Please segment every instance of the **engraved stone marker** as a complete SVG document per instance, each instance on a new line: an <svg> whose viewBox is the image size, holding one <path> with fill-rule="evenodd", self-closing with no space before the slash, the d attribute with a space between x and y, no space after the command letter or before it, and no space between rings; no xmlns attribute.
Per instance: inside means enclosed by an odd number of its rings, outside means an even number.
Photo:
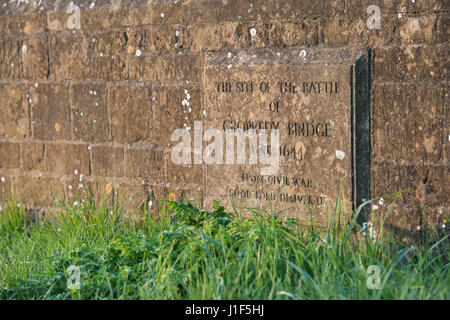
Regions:
<svg viewBox="0 0 450 320"><path fill-rule="evenodd" d="M225 134L225 130L240 130L245 133L255 128L258 137L264 128L269 136L278 128L279 140L279 170L271 175L261 175L261 169L268 166L260 163L250 165L249 154L260 152L272 153L270 139L267 146L261 151L261 145L254 140L246 139L245 164L215 164L205 166L205 205L210 206L213 200L218 200L231 210L230 198L239 206L260 207L269 211L271 205L275 212L283 211L283 216L297 218L306 224L313 218L317 224L324 225L327 221L327 212L332 213L342 187L344 213L350 213L353 205L359 203L361 199L368 196L368 168L369 133L366 67L365 51L361 49L338 50L326 48L312 50L299 48L276 51L262 49L223 53L207 53L204 77L205 98L204 105L208 111L204 129L212 128L221 130ZM235 157L237 151L235 138Z"/></svg>

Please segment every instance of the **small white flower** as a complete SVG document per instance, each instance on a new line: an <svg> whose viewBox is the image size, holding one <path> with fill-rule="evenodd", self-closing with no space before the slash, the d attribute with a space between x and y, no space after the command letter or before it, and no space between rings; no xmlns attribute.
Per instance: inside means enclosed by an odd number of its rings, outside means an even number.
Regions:
<svg viewBox="0 0 450 320"><path fill-rule="evenodd" d="M74 174L77 175L78 174L78 170L74 170Z"/></svg>
<svg viewBox="0 0 450 320"><path fill-rule="evenodd" d="M442 225L442 228L446 228L446 226L444 222Z"/></svg>
<svg viewBox="0 0 450 320"><path fill-rule="evenodd" d="M421 226L417 226L417 229L418 231L421 230Z"/></svg>
<svg viewBox="0 0 450 320"><path fill-rule="evenodd" d="M383 205L384 201L384 199L382 198L379 199L379 204L382 205Z"/></svg>
<svg viewBox="0 0 450 320"><path fill-rule="evenodd" d="M165 14L164 16L164 13L162 13L160 14L161 18L164 18Z"/></svg>
<svg viewBox="0 0 450 320"><path fill-rule="evenodd" d="M257 32L256 28L251 28L250 30L250 34L253 38L255 36Z"/></svg>
<svg viewBox="0 0 450 320"><path fill-rule="evenodd" d="M74 206L78 206L79 202L77 201L76 200L73 204Z"/></svg>
<svg viewBox="0 0 450 320"><path fill-rule="evenodd" d="M375 210L379 209L378 208L378 206L377 205L373 205L372 209Z"/></svg>
<svg viewBox="0 0 450 320"><path fill-rule="evenodd" d="M136 52L136 56L141 56L142 53L141 50L137 49Z"/></svg>
<svg viewBox="0 0 450 320"><path fill-rule="evenodd" d="M1 182L5 182L5 177L1 177Z"/></svg>

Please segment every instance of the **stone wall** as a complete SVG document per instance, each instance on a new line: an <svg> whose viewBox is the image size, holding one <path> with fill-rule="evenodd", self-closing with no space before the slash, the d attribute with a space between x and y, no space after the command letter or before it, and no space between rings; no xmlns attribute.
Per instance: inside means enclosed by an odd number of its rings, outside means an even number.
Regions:
<svg viewBox="0 0 450 320"><path fill-rule="evenodd" d="M168 192L175 199L195 197L203 191L201 171L189 167L179 171L169 160L170 128L182 128L184 124L200 119L204 109L202 76L205 51L224 51L248 48L276 48L326 46L337 47L366 45L370 48L371 72L371 195L376 196L407 189L396 201L389 219L394 224L412 230L423 224L423 210L434 224L441 223L449 210L449 130L448 102L449 2L444 0L332 0L264 0L80 1L12 0L0 2L0 176L1 198L13 188L18 198L30 207L55 207L57 198L72 202L88 190L114 198L117 191L127 206L136 207L152 197L154 207ZM366 12L369 5L377 5L381 10L381 29L369 29L366 24L370 14ZM185 96L185 90L189 91L193 112L186 115L178 106Z"/></svg>

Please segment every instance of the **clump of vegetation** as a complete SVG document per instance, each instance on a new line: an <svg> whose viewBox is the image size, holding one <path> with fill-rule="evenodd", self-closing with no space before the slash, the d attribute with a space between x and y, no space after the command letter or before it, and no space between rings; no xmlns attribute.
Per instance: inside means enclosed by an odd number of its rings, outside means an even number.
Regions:
<svg viewBox="0 0 450 320"><path fill-rule="evenodd" d="M375 239L367 235L355 221L361 207L345 226L339 226L339 204L326 230L298 225L292 220L284 221L276 214L248 208L235 208L233 212L228 212L216 202L212 211L199 210L189 202L166 201L155 218L144 207L142 220L137 222L123 216L120 207L98 204L87 197L79 206L63 205L56 217L36 223L27 222L24 209L11 200L0 213L0 299L449 299L450 279L448 275L448 236L440 230L430 230L425 243L410 245L394 239L390 234L380 232ZM79 269L79 286L73 286L73 269ZM381 272L378 282L375 274L367 273L370 265ZM252 217L244 219L239 213L245 209Z"/></svg>

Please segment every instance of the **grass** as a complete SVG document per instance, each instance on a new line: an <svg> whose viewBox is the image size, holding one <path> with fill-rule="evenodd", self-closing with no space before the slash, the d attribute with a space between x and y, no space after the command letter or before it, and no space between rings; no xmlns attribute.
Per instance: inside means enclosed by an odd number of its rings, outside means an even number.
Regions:
<svg viewBox="0 0 450 320"><path fill-rule="evenodd" d="M62 206L57 216L51 219L29 223L22 205L18 206L10 200L0 215L0 299L449 299L450 279L448 275L448 236L441 230L427 230L426 241L412 245L397 240L381 227L375 239L363 235L355 218L339 228L337 221L338 209L331 217L327 230L295 225L295 221L282 221L274 214L248 208L236 209L231 213L227 212L217 202L212 211L201 211L188 202L181 203L169 201L160 209L158 217L152 217L144 207L143 219L137 222L122 216L120 207L96 203L86 198L82 206ZM375 283L367 267L375 265L380 272L379 289L370 289L366 283ZM74 274L68 271L72 265L80 270L80 288L68 288L68 284L74 284ZM246 220L239 215L246 209L253 216Z"/></svg>

